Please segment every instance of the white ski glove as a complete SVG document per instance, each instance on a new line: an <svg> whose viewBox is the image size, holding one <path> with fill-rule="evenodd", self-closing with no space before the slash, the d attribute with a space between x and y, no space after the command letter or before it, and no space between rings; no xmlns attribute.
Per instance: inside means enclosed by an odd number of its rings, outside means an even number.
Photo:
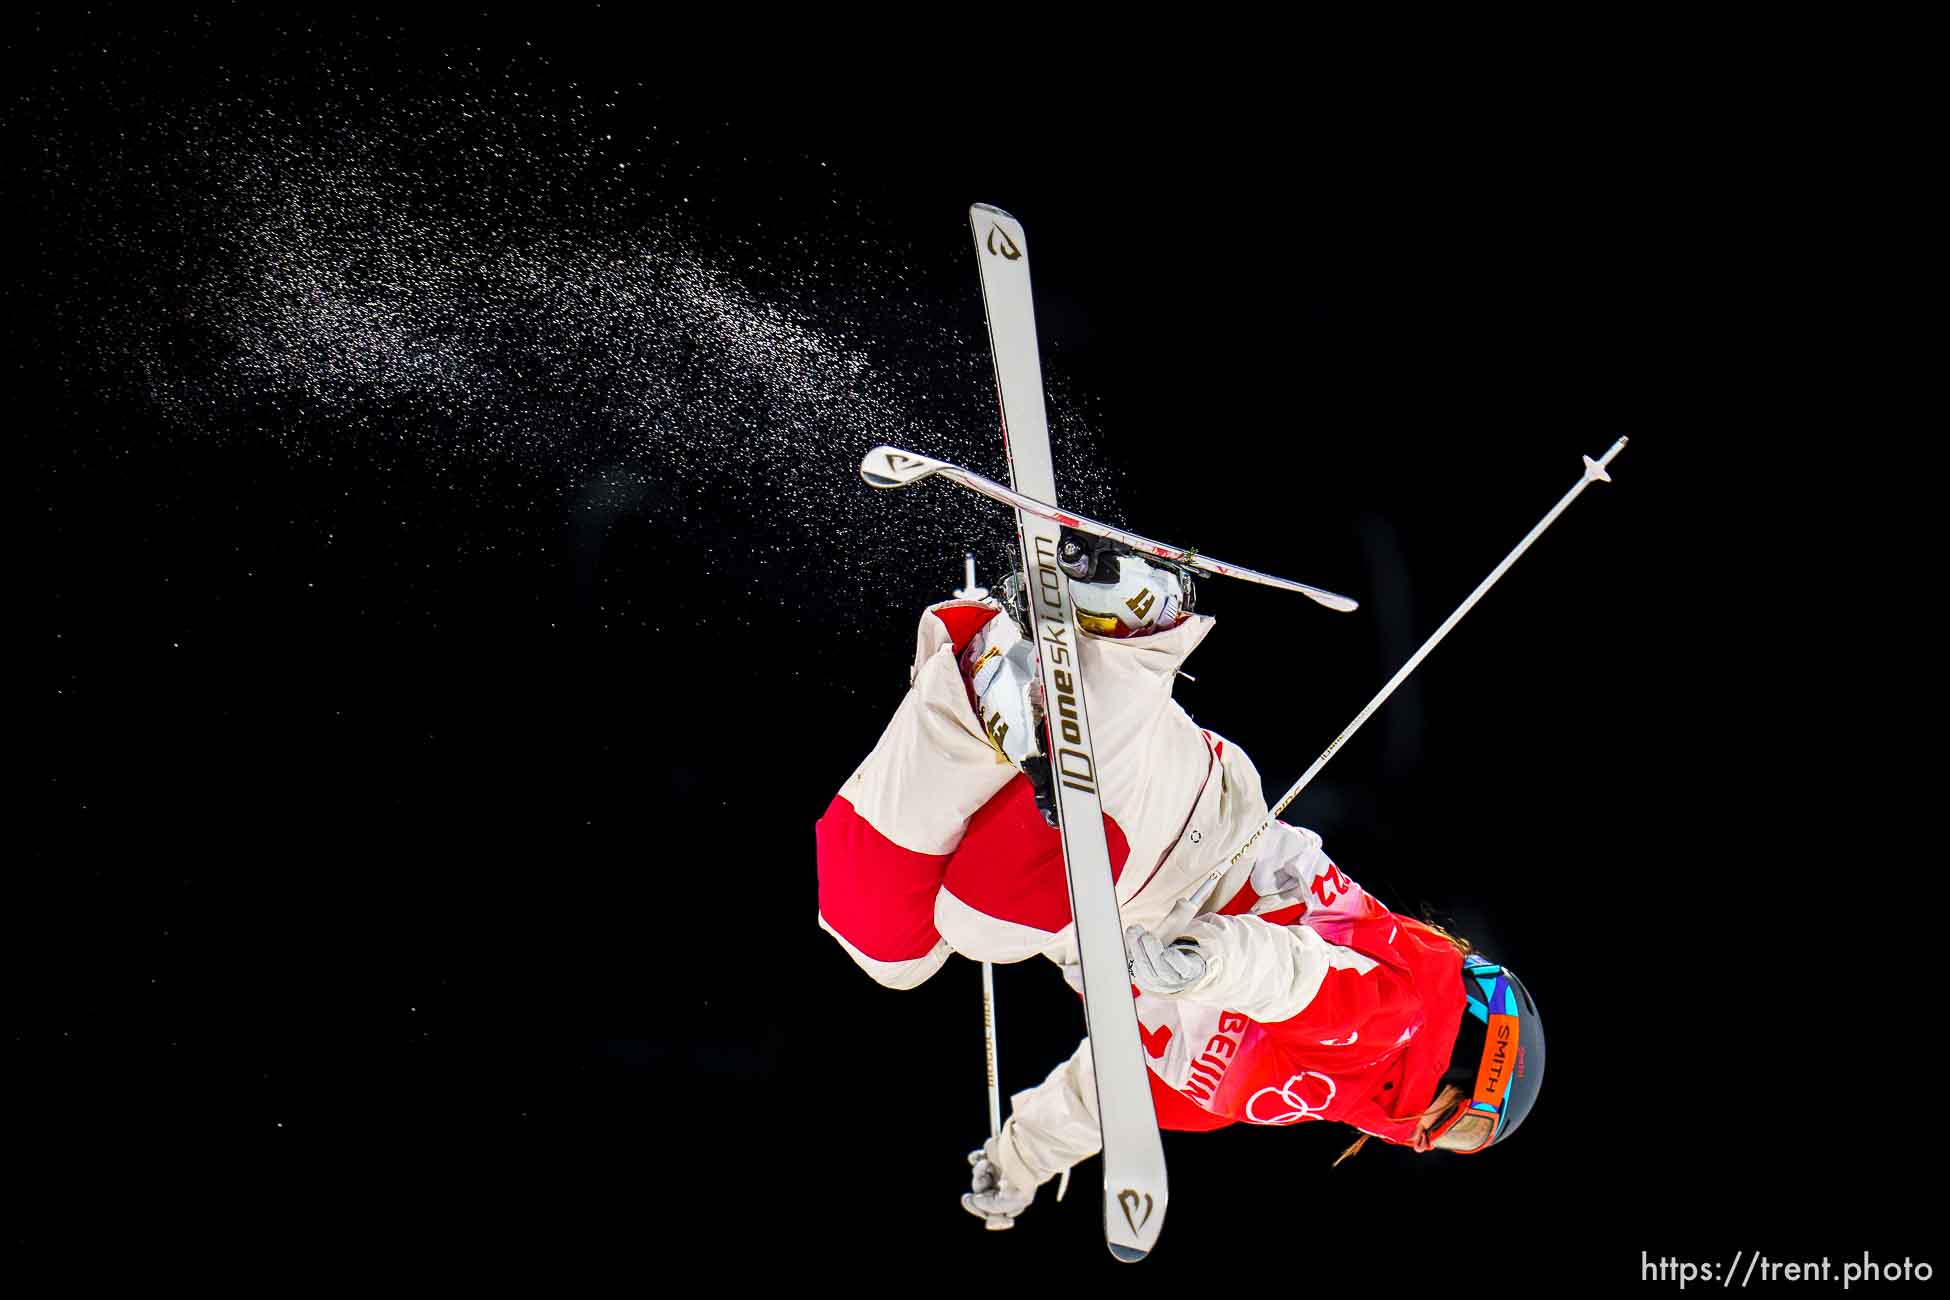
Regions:
<svg viewBox="0 0 1950 1300"><path fill-rule="evenodd" d="M962 1195L961 1203L968 1212L987 1221L988 1227L993 1230L1011 1227L1015 1217L1028 1207L1034 1196L1034 1188L1023 1192L1006 1180L994 1160L991 1149L995 1141L992 1137L984 1147L970 1153L968 1158L972 1168L972 1191Z"/></svg>
<svg viewBox="0 0 1950 1300"><path fill-rule="evenodd" d="M1153 932L1134 925L1127 928L1125 935L1131 981L1144 991L1159 996L1178 996L1206 975L1208 965L1195 940L1182 937L1185 929L1196 915L1199 903L1210 886L1210 879L1178 903Z"/></svg>
<svg viewBox="0 0 1950 1300"><path fill-rule="evenodd" d="M1034 646L1025 639L1006 610L993 616L963 649L959 659L984 734L1000 759L1022 769L1028 760L1041 755L1043 691Z"/></svg>

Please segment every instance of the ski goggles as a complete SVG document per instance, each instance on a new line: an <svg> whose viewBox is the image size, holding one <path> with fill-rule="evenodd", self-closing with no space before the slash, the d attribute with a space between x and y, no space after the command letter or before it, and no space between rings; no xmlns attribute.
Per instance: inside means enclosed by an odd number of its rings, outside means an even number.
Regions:
<svg viewBox="0 0 1950 1300"><path fill-rule="evenodd" d="M1509 1118L1520 1122L1536 1087L1534 1078L1512 1117L1512 1084L1519 1074L1524 1049L1534 1049L1541 1077L1541 1037L1533 1009L1527 1007L1527 991L1518 999L1521 986L1501 967L1479 961L1466 966L1467 988L1468 1014L1484 1025L1484 1038L1470 1096L1427 1132L1431 1148L1466 1154L1478 1153L1495 1143Z"/></svg>
<svg viewBox="0 0 1950 1300"><path fill-rule="evenodd" d="M1429 1130L1428 1139L1432 1148L1465 1154L1473 1154L1484 1150L1493 1142L1499 1117L1497 1111L1480 1109L1474 1102L1460 1102L1448 1117Z"/></svg>

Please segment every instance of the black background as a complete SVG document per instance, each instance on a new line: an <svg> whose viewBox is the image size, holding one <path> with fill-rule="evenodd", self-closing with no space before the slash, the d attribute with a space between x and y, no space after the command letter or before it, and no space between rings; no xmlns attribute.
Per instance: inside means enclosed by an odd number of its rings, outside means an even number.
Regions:
<svg viewBox="0 0 1950 1300"><path fill-rule="evenodd" d="M696 35L609 14L552 11L398 19L64 14L17 33L17 341L19 812L9 1022L29 1213L10 1234L77 1259L264 1271L497 1269L518 1258L655 1286L686 1270L913 1287L1109 1272L1094 1161L1007 1234L987 1234L955 1204L985 1126L977 972L962 961L906 994L875 987L816 926L811 827L900 698L915 612L957 580L955 545L859 549L845 523L768 518L748 493L685 485L688 524L628 507L591 529L548 461L435 456L383 402L352 425L271 408L168 420L75 322L167 273L102 257L70 219L107 199L132 124L244 94L305 114L322 69L400 99L464 90L489 105L590 87L614 96L605 131L675 142L636 196L646 214L689 204L693 237L757 252L752 282L824 239L842 305L794 304L837 330L860 313L878 368L907 364L873 303L890 265L981 362L943 402L979 413L989 396L965 205L995 201L1029 231L1044 356L1090 411L1091 440L1056 422L1060 472L1109 465L1120 519L1363 598L1355 617L1215 579L1201 601L1220 621L1178 697L1283 788L1599 452L1630 433L1612 484L1590 490L1289 812L1390 906L1440 918L1525 973L1550 1026L1549 1087L1519 1140L1470 1162L1374 1148L1335 1170L1341 1129L1170 1135L1171 1219L1142 1279L1281 1277L1302 1288L1470 1283L1514 1267L1513 1289L1633 1285L1650 1256L1923 1254L1920 1200L1882 1174L1927 1136L1934 995L1920 864L1895 825L1927 771L1879 741L1919 727L1912 643L1853 630L1867 610L1904 600L1924 523L1858 490L1859 472L1908 464L1872 441L1848 343L1803 336L1879 316L1834 306L1891 254L1859 225L1888 174L1835 123L1867 102L1822 71L1776 79L1742 42L1567 43L1535 59L1484 32L1482 53L1245 26L1144 41L995 32L998 14L922 32L866 23ZM998 970L1004 1090L1034 1083L1073 1047L1082 1017L1051 966ZM839 418L806 473L846 501L870 433ZM829 581L782 596L762 556L784 545ZM1836 387L1855 391L1853 426L1818 418ZM1882 562L1843 563L1841 544L1870 532Z"/></svg>

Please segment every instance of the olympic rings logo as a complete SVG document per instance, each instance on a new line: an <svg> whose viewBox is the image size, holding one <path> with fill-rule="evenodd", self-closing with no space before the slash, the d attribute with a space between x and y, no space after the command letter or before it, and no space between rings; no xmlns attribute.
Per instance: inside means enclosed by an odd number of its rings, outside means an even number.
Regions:
<svg viewBox="0 0 1950 1300"><path fill-rule="evenodd" d="M1313 1071L1303 1071L1290 1078L1284 1086L1263 1088L1253 1095L1246 1107L1247 1122L1269 1125L1288 1125L1319 1115L1332 1103L1337 1090L1334 1080L1329 1076ZM1261 1116L1256 1112L1260 1099L1272 1095L1291 1109L1269 1116ZM1300 1094L1310 1080L1317 1080L1325 1086L1325 1096L1315 1101ZM1317 1087L1306 1090L1317 1093Z"/></svg>

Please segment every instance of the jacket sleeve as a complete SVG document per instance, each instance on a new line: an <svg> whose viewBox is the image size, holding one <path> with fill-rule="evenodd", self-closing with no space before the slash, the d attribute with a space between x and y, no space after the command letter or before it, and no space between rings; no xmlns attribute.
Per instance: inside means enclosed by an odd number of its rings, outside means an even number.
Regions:
<svg viewBox="0 0 1950 1300"><path fill-rule="evenodd" d="M1212 618L1195 614L1166 632L1123 640L1080 634L1077 645L1083 672L1098 783L1106 810L1132 837L1132 851L1146 871L1171 845L1207 780L1211 760L1207 742L1189 715L1173 699L1172 690L1179 668L1215 626Z"/></svg>
<svg viewBox="0 0 1950 1300"><path fill-rule="evenodd" d="M1021 1190L1029 1190L1101 1151L1101 1131L1096 1109L1096 1088L1090 1043L1087 1037L1067 1061L1057 1067L1042 1083L1012 1096L1010 1117L1003 1125L998 1146L998 1163L1005 1178Z"/></svg>
<svg viewBox="0 0 1950 1300"><path fill-rule="evenodd" d="M1206 974L1175 996L1189 1001L1220 1006L1266 1024L1288 1020L1305 1012L1332 971L1350 971L1363 976L1379 963L1351 949L1330 942L1306 924L1280 925L1252 915L1209 915L1196 919L1184 933L1196 941L1207 964Z"/></svg>
<svg viewBox="0 0 1950 1300"><path fill-rule="evenodd" d="M1253 864L1250 879L1258 898L1250 910L1257 916L1304 904L1303 922L1338 942L1351 924L1371 915L1382 906L1340 869L1324 851L1321 836L1313 830L1274 821Z"/></svg>
<svg viewBox="0 0 1950 1300"><path fill-rule="evenodd" d="M832 935L859 966L884 986L902 989L919 985L943 965L951 952L934 924L935 901L951 855L961 841L969 817L1012 777L1014 770L1001 762L982 733L958 665L957 649L995 609L967 601L931 607L921 618L910 688L873 750L839 791L815 830L820 927Z"/></svg>

